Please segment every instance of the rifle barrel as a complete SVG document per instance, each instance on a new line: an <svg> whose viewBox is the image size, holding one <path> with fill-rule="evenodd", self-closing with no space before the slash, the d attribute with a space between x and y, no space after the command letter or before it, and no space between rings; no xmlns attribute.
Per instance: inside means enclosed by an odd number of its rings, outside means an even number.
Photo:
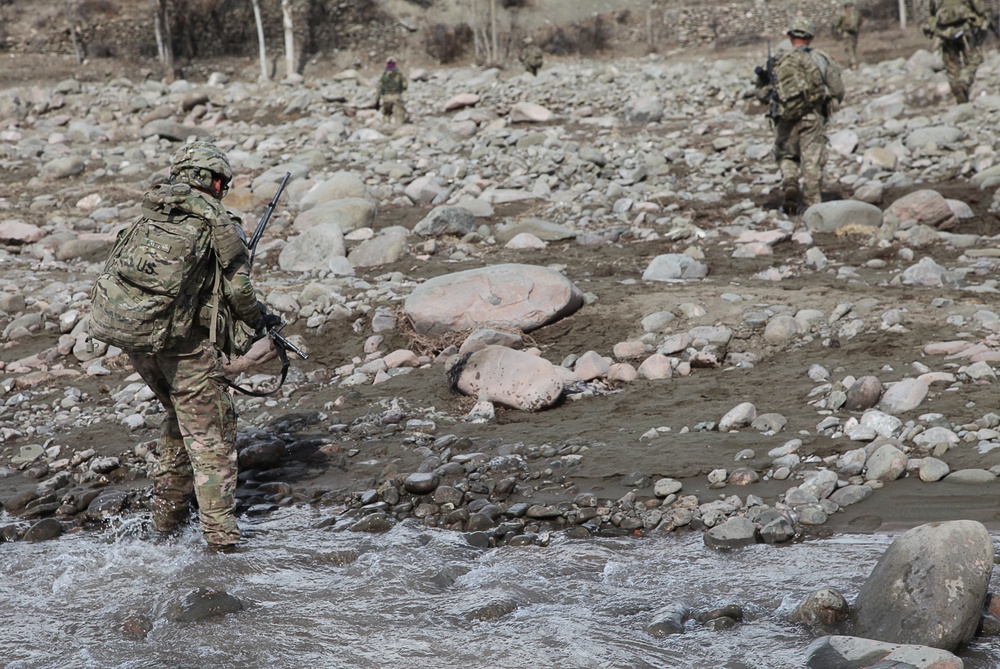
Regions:
<svg viewBox="0 0 1000 669"><path fill-rule="evenodd" d="M252 266L257 246L264 232L282 193L286 186L291 176L291 172L286 173L267 208L264 214L258 223L247 245L250 252L249 263Z"/></svg>

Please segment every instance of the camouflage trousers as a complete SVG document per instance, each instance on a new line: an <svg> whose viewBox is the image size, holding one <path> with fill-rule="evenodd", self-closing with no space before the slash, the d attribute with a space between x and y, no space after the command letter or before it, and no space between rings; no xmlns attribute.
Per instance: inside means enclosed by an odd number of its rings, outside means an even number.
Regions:
<svg viewBox="0 0 1000 669"><path fill-rule="evenodd" d="M845 32L844 36L846 47L849 66L852 69L857 67L858 63L857 53L858 33Z"/></svg>
<svg viewBox="0 0 1000 669"><path fill-rule="evenodd" d="M776 135L774 153L782 174L782 185L786 192L790 189L798 190L801 172L803 203L806 207L821 202L822 176L827 157L827 139L824 129L824 118L817 113L810 113L797 121L779 120L775 128Z"/></svg>
<svg viewBox="0 0 1000 669"><path fill-rule="evenodd" d="M389 93L381 95L381 108L384 117L389 120L395 125L401 125L406 122L407 114L401 94Z"/></svg>
<svg viewBox="0 0 1000 669"><path fill-rule="evenodd" d="M189 345L154 354L131 354L130 359L135 369L163 405L166 415L161 427L153 473L153 529L164 532L174 531L189 514L190 497L193 492L197 500L202 533L208 544L214 547L233 545L239 541L240 534L235 517L235 491L237 476L236 415L228 389L222 381L221 363L212 344L205 339L195 339Z"/></svg>
<svg viewBox="0 0 1000 669"><path fill-rule="evenodd" d="M972 34L968 34L959 40L941 39L941 53L951 90L957 102L962 103L968 102L969 91L975 79L977 69L983 62L983 56L979 46L978 39Z"/></svg>

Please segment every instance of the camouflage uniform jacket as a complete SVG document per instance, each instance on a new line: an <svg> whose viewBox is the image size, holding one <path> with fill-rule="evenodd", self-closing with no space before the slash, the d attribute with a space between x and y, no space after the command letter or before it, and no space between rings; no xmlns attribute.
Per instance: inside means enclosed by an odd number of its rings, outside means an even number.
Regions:
<svg viewBox="0 0 1000 669"><path fill-rule="evenodd" d="M229 334L236 319L254 330L261 319L254 289L250 282L244 242L236 221L218 200L185 184L162 184L146 194L142 204L142 215L121 232L94 290L91 331L95 338L118 345L128 352L153 352L171 348L191 338L197 325L205 330L219 350L231 353L232 338Z"/></svg>
<svg viewBox="0 0 1000 669"><path fill-rule="evenodd" d="M523 48L519 56L519 61L527 67L531 67L540 68L543 63L543 53L540 47L534 44L530 44Z"/></svg>
<svg viewBox="0 0 1000 669"><path fill-rule="evenodd" d="M406 77L397 69L387 69L381 76L379 82L379 96L387 94L394 95L401 95L408 87L408 82Z"/></svg>
<svg viewBox="0 0 1000 669"><path fill-rule="evenodd" d="M959 40L965 32L972 29L979 30L987 28L992 21L991 11L983 0L931 0L929 6L929 16L923 28L924 32L930 36L935 36L948 40Z"/></svg>
<svg viewBox="0 0 1000 669"><path fill-rule="evenodd" d="M862 21L861 13L856 7L850 6L845 8L843 13L839 16L835 25L835 30L841 35L846 34L857 35L859 31Z"/></svg>

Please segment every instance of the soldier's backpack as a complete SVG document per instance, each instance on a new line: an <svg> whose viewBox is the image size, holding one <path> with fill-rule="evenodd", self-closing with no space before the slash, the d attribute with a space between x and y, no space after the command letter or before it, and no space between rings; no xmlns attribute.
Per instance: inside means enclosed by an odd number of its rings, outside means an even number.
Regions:
<svg viewBox="0 0 1000 669"><path fill-rule="evenodd" d="M380 91L384 94L400 94L405 90L403 77L402 73L395 69L384 71L381 77L380 86Z"/></svg>
<svg viewBox="0 0 1000 669"><path fill-rule="evenodd" d="M829 95L824 80L823 75L808 49L798 48L781 55L775 64L773 86L777 96L779 117L783 120L795 121L816 110L828 99Z"/></svg>
<svg viewBox="0 0 1000 669"><path fill-rule="evenodd" d="M169 220L157 220L141 215L119 234L104 268L93 289L90 319L90 334L95 339L117 346L130 353L144 353L157 352L183 341L190 336L198 312L198 296L203 288L212 254L203 252L210 242L210 228L206 225L198 225L191 219L178 224Z"/></svg>
<svg viewBox="0 0 1000 669"><path fill-rule="evenodd" d="M935 22L939 28L956 29L965 24L973 17L973 13L964 0L943 0L935 14Z"/></svg>

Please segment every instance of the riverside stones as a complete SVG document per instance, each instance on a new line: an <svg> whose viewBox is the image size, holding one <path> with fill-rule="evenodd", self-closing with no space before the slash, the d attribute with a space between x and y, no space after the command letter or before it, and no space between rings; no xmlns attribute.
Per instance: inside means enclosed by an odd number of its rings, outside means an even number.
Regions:
<svg viewBox="0 0 1000 669"><path fill-rule="evenodd" d="M818 639L811 644L806 651L806 665L807 669L904 669L961 669L965 666L962 660L947 651L919 645L887 643L849 636L826 636Z"/></svg>
<svg viewBox="0 0 1000 669"><path fill-rule="evenodd" d="M405 302L404 309L417 332L424 335L435 336L450 332L490 326L513 327L529 331L575 312L583 303L583 295L575 285L558 272L542 267L513 264L504 264L480 269L467 270L433 278L414 289Z"/></svg>
<svg viewBox="0 0 1000 669"><path fill-rule="evenodd" d="M558 400L563 390L563 379L552 364L543 358L500 346L489 346L470 354L467 359L450 361L448 372L455 379L455 387L464 393L481 398L485 396L492 401L522 410L535 411L546 408Z"/></svg>
<svg viewBox="0 0 1000 669"><path fill-rule="evenodd" d="M899 536L883 554L862 587L854 604L855 631L858 635L891 643L924 645L954 651L969 641L976 631L992 572L994 549L989 533L983 525L975 521L962 520L921 525Z"/></svg>

